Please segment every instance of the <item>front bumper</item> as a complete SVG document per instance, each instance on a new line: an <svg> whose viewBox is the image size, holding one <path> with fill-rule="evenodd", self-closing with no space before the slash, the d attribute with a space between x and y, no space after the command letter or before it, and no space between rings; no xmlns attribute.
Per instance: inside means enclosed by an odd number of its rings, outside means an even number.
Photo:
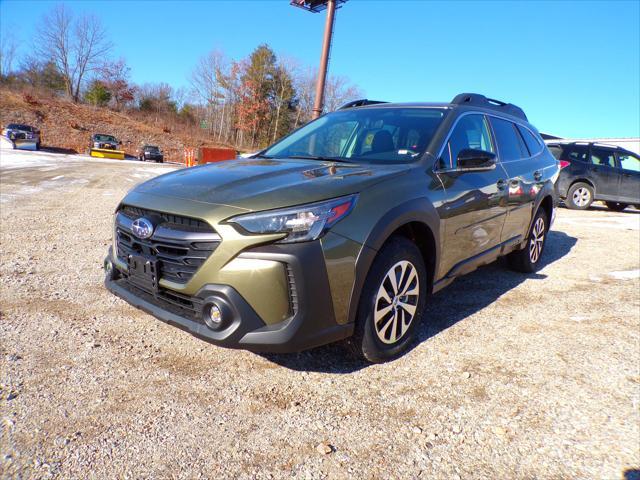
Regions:
<svg viewBox="0 0 640 480"><path fill-rule="evenodd" d="M289 317L279 323L266 323L256 312L245 298L233 286L210 283L205 284L193 295L189 296L161 288L155 293L142 290L128 282L126 272L114 268L106 275L105 284L107 289L127 302L165 322L187 331L197 337L223 347L238 348L259 352L287 353L300 351L346 338L353 334L353 323L338 324L335 319L333 304L323 253L319 241L302 244L262 246L241 254L238 258L259 259L281 262L287 265L294 280L295 290L295 303ZM223 324L219 329L211 329L203 320L212 304L220 306L225 314ZM115 264L110 250L107 260Z"/></svg>

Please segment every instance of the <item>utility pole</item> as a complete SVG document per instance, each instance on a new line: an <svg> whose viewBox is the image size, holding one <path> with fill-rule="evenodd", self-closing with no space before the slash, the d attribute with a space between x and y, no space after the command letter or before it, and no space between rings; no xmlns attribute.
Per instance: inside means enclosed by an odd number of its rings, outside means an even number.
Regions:
<svg viewBox="0 0 640 480"><path fill-rule="evenodd" d="M324 105L324 101L325 87L329 61L336 9L338 4L344 3L348 0L292 0L291 5L316 13L326 8L327 12L322 49L318 73L312 119L318 118L322 113Z"/></svg>

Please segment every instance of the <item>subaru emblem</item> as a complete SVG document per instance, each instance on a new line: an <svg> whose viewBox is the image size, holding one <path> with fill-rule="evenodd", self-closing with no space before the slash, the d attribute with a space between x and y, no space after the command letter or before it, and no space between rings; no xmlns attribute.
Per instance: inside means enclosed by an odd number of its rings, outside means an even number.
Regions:
<svg viewBox="0 0 640 480"><path fill-rule="evenodd" d="M133 221L132 226L132 231L134 235L141 239L146 239L152 236L154 228L153 224L147 219L142 217Z"/></svg>

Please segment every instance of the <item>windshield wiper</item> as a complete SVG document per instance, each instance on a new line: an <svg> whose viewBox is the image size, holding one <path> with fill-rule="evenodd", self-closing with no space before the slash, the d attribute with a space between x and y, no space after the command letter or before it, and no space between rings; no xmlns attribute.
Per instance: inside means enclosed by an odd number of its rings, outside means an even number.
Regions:
<svg viewBox="0 0 640 480"><path fill-rule="evenodd" d="M342 163L353 163L349 159L334 157L319 156L311 155L292 155L285 158L298 159L305 159L323 161L328 161Z"/></svg>

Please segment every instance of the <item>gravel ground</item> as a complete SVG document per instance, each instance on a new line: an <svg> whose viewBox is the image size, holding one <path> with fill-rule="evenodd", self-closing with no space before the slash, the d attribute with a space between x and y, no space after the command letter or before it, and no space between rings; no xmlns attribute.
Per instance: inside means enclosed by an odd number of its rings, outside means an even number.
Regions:
<svg viewBox="0 0 640 480"><path fill-rule="evenodd" d="M393 363L369 366L349 357L341 346L327 346L297 355L265 356L214 347L136 310L103 289L101 264L111 238L111 214L121 196L135 183L173 167L5 152L0 157L1 188L0 283L0 478L472 478L640 479L640 212L611 213L599 207L583 213L560 209L545 254L546 266L536 275L513 274L500 261L455 282L431 299L417 346Z"/></svg>

